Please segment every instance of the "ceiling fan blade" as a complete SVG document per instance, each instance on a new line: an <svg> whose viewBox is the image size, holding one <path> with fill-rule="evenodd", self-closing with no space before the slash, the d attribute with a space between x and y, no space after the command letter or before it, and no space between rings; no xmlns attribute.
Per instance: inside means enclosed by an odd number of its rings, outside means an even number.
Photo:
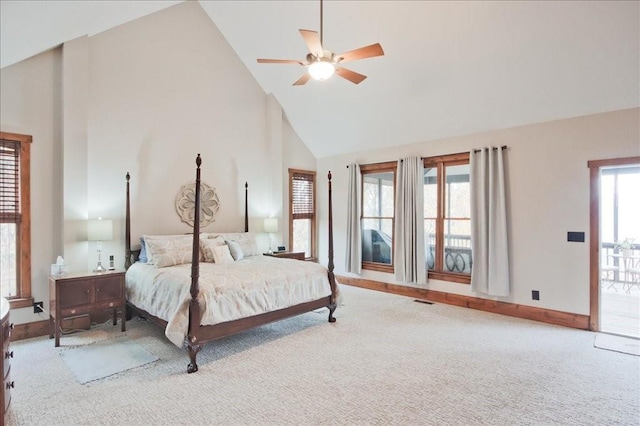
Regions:
<svg viewBox="0 0 640 426"><path fill-rule="evenodd" d="M310 30L300 29L299 30L307 45L310 52L311 53L316 56L322 56L323 49L321 44L320 39L318 32Z"/></svg>
<svg viewBox="0 0 640 426"><path fill-rule="evenodd" d="M305 65L306 64L301 61L297 60L279 59L257 59L258 64L259 63L274 63L289 64L293 64L293 63L301 65Z"/></svg>
<svg viewBox="0 0 640 426"><path fill-rule="evenodd" d="M304 73L293 85L294 86L298 86L306 84L309 80L310 79L310 75L308 73Z"/></svg>
<svg viewBox="0 0 640 426"><path fill-rule="evenodd" d="M377 43L368 46L356 49L337 55L336 56L339 62L353 61L354 60L362 59L384 55L384 51L379 43Z"/></svg>
<svg viewBox="0 0 640 426"><path fill-rule="evenodd" d="M336 67L335 72L340 76L350 81L355 84L358 84L368 77L365 76L365 75L357 73L348 69L340 67Z"/></svg>

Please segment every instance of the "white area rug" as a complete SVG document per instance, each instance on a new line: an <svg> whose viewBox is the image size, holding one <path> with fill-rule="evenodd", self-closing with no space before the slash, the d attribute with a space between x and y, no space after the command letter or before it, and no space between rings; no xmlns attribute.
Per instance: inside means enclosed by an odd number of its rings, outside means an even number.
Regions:
<svg viewBox="0 0 640 426"><path fill-rule="evenodd" d="M640 356L640 340L638 339L630 338L607 334L597 334L594 341L594 347L637 356Z"/></svg>
<svg viewBox="0 0 640 426"><path fill-rule="evenodd" d="M60 352L61 357L72 372L79 383L83 384L156 361L158 358L124 335L117 338L81 346L74 347Z"/></svg>

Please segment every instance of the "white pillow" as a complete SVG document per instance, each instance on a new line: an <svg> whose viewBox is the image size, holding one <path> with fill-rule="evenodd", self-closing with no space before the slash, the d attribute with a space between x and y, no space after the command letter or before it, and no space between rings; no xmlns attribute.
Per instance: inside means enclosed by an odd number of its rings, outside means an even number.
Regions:
<svg viewBox="0 0 640 426"><path fill-rule="evenodd" d="M227 245L219 245L212 248L214 261L217 264L225 264L235 262L231 254Z"/></svg>
<svg viewBox="0 0 640 426"><path fill-rule="evenodd" d="M240 246L243 253L243 257L248 257L252 256L261 255L256 242L256 236L254 233L246 232L240 232L236 233L225 233L211 234L209 238L213 238L215 236L221 236L227 241L233 241L237 242Z"/></svg>
<svg viewBox="0 0 640 426"><path fill-rule="evenodd" d="M232 256L235 261L241 260L244 258L244 254L240 245L240 244L235 241L229 240L226 243Z"/></svg>
<svg viewBox="0 0 640 426"><path fill-rule="evenodd" d="M151 264L155 264L153 258L153 252L146 248L146 242L148 239L152 239L156 241L179 239L188 238L192 245L193 239L193 234L186 233L184 234L155 235L144 235L140 237L141 241L141 246L145 247L145 253L147 258L146 262ZM199 236L200 242L204 239L209 239L209 233L200 233ZM203 260L202 250L200 250L199 260ZM191 250L190 252L190 257L189 262L184 263L191 263Z"/></svg>
<svg viewBox="0 0 640 426"><path fill-rule="evenodd" d="M204 261L205 262L215 262L214 258L213 249L218 246L225 245L225 240L221 237L215 237L217 238L205 239L200 240L200 246Z"/></svg>
<svg viewBox="0 0 640 426"><path fill-rule="evenodd" d="M191 263L192 257L192 237L183 235L179 238L158 238L146 235L145 240L148 258L148 263L153 264L158 268L188 263Z"/></svg>

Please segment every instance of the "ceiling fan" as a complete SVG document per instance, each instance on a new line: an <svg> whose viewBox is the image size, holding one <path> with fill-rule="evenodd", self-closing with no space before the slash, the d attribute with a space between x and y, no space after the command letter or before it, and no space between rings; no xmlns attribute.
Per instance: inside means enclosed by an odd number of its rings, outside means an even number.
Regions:
<svg viewBox="0 0 640 426"><path fill-rule="evenodd" d="M329 78L335 73L353 83L358 84L368 77L364 75L340 66L343 62L351 61L384 55L384 51L379 43L377 43L339 54L335 54L332 52L323 48L323 2L320 0L320 33L311 30L299 29L300 32L309 50L304 61L299 60L279 59L257 59L257 63L298 64L302 66L308 67L308 71L292 85L297 86L303 85L308 82L310 78L321 81Z"/></svg>

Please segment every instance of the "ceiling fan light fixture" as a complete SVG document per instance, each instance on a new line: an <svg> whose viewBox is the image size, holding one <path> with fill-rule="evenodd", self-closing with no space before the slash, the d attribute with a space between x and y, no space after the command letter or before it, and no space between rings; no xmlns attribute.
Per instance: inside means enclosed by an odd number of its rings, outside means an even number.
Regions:
<svg viewBox="0 0 640 426"><path fill-rule="evenodd" d="M315 80L321 81L325 80L329 78L333 75L335 71L335 67L331 62L323 60L319 60L309 65L308 70L309 75Z"/></svg>

